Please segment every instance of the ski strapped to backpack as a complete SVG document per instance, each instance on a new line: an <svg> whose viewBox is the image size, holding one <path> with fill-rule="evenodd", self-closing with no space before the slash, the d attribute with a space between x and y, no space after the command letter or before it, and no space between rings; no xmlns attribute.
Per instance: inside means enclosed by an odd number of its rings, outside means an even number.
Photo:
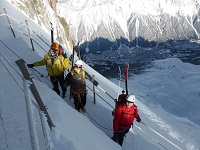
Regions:
<svg viewBox="0 0 200 150"><path fill-rule="evenodd" d="M119 79L120 77L119 82L118 93L118 97L119 98L115 99L115 107L112 112L113 117L114 116L116 107L120 104L125 104L126 98L128 94L128 82L127 84L128 80L128 74L129 64L127 64L124 69L124 74L125 84L126 90L126 95L124 90L122 90L122 94L119 95L119 91L121 78L121 70L120 66L118 66L119 70L119 74L120 76Z"/></svg>
<svg viewBox="0 0 200 150"><path fill-rule="evenodd" d="M125 74L124 72L125 76L124 74L125 80L126 93L128 96L128 74L129 64L126 64L125 69L124 68Z"/></svg>

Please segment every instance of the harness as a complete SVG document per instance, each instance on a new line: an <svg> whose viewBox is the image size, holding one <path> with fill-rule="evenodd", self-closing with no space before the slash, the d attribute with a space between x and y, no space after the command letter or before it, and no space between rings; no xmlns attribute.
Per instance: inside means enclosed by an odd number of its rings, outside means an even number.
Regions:
<svg viewBox="0 0 200 150"><path fill-rule="evenodd" d="M79 73L74 70L72 71L71 72L73 82L77 82L78 83L74 83L72 87L72 84L70 87L70 91L73 96L80 97L82 93L82 97L86 92L85 77L85 71L81 70L81 72ZM79 84L77 85L74 84Z"/></svg>

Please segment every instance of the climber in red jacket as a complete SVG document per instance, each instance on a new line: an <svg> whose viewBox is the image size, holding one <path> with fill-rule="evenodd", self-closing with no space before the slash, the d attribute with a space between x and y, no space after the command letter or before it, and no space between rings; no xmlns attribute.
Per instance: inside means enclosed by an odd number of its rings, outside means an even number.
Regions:
<svg viewBox="0 0 200 150"><path fill-rule="evenodd" d="M122 146L124 138L124 137L128 132L130 128L133 124L134 119L135 117L137 122L141 122L141 121L140 117L138 113L138 109L136 105L134 104L136 97L135 99L135 95L128 95L126 99L126 103L125 104L121 104L117 106L114 117L113 122L113 126L114 134L112 138L112 140L118 143Z"/></svg>

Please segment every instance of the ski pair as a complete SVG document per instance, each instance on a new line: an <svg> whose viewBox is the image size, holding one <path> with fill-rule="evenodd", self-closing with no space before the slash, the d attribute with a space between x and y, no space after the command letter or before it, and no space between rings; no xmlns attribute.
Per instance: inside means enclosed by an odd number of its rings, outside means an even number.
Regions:
<svg viewBox="0 0 200 150"><path fill-rule="evenodd" d="M128 74L129 64L126 64L126 65L124 69L124 75L125 83L126 93L128 96ZM121 77L122 75L120 66L118 64L119 72L119 79L118 92L118 97L119 95L119 91L120 87Z"/></svg>

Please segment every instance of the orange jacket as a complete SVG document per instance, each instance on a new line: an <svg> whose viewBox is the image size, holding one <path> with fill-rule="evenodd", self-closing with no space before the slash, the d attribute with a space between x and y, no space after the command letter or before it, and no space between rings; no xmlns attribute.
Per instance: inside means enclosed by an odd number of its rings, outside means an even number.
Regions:
<svg viewBox="0 0 200 150"><path fill-rule="evenodd" d="M118 129L126 130L130 128L134 120L134 118L139 119L140 117L138 113L138 109L136 105L135 104L130 108L127 107L125 103L124 105L121 105L117 106L114 117L113 122L113 129L116 134L118 131Z"/></svg>

